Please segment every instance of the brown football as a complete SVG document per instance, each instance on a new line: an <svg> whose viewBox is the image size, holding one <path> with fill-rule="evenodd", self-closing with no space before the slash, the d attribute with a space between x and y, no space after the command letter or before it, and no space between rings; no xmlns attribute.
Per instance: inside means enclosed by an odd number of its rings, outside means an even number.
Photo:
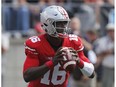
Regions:
<svg viewBox="0 0 116 87"><path fill-rule="evenodd" d="M72 55L68 47L64 47L60 50L64 50L66 55L63 56L63 60L61 61L60 62L61 66L67 71L71 72L75 69L76 65L76 61L74 59L73 61Z"/></svg>

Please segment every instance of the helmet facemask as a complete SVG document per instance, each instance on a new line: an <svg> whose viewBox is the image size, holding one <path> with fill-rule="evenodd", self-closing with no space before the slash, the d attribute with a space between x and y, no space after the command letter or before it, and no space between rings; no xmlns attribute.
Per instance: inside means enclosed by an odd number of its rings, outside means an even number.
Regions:
<svg viewBox="0 0 116 87"><path fill-rule="evenodd" d="M69 26L70 22L70 20L59 20L55 21L54 19L48 19L47 21L46 30L48 34L54 37L66 37L68 33Z"/></svg>

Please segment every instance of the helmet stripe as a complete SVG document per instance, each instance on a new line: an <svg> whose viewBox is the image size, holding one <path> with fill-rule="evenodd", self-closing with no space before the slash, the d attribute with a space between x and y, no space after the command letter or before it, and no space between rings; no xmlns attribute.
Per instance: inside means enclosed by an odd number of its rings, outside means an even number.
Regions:
<svg viewBox="0 0 116 87"><path fill-rule="evenodd" d="M69 18L67 13L62 7L58 7L58 11L62 14L65 19Z"/></svg>

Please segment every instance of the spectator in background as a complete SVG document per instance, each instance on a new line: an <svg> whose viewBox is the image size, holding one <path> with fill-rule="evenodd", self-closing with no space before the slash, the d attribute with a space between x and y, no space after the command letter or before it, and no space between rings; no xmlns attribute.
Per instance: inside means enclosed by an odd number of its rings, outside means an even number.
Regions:
<svg viewBox="0 0 116 87"><path fill-rule="evenodd" d="M61 6L65 7L64 4L66 4L66 0L56 0L56 4Z"/></svg>
<svg viewBox="0 0 116 87"><path fill-rule="evenodd" d="M2 41L1 46L2 55L4 55L9 49L10 45L9 36L4 33L2 33L1 43Z"/></svg>
<svg viewBox="0 0 116 87"><path fill-rule="evenodd" d="M82 33L80 29L81 27L81 23L79 18L75 17L73 17L71 21L70 28L71 26L71 33L72 33L81 37L82 38L82 42L87 44L84 44L87 49L90 50L92 49L91 43L90 45L85 39L84 41Z"/></svg>
<svg viewBox="0 0 116 87"><path fill-rule="evenodd" d="M27 33L30 28L29 23L30 19L29 15L30 17L29 12L28 5L22 0L18 0L19 8L18 6L17 13L17 22L18 20L17 26L18 30L22 29L22 33L23 37L27 36Z"/></svg>
<svg viewBox="0 0 116 87"><path fill-rule="evenodd" d="M83 32L84 33L92 27L94 27L95 23L96 23L95 14L95 13L92 7L88 5L83 3L84 4L79 5L81 6L77 8L74 8L79 10L75 13L75 16L79 17L80 20L83 26L81 26L81 32Z"/></svg>
<svg viewBox="0 0 116 87"><path fill-rule="evenodd" d="M86 4L89 4L96 3L97 0L84 0Z"/></svg>
<svg viewBox="0 0 116 87"><path fill-rule="evenodd" d="M44 1L42 0L23 0L24 2L28 4L29 11L30 15L30 22L29 20L30 24L30 28L33 29L34 27L34 25L36 22L37 21L41 20L39 18L40 15L39 14L41 10L41 6L46 3L40 1ZM39 3L40 3L40 4L39 5Z"/></svg>
<svg viewBox="0 0 116 87"><path fill-rule="evenodd" d="M9 50L10 46L9 36L2 32L1 41L1 49L2 53L0 54L2 54L1 59L2 57L1 62L2 65L1 66L2 70L1 75L2 79L1 77L2 83L2 87L5 87L3 86L5 81L4 78L5 74L4 74L6 71L6 61L7 61L5 57L4 56L8 50Z"/></svg>
<svg viewBox="0 0 116 87"><path fill-rule="evenodd" d="M101 25L100 30L100 36L105 36L107 32L106 27L104 27L108 24L109 20L109 13L110 13L113 8L114 10L114 7L113 0L103 0L104 2L105 3L101 5L100 10L100 27Z"/></svg>
<svg viewBox="0 0 116 87"><path fill-rule="evenodd" d="M95 50L98 56L101 60L103 68L102 82L102 86L100 87L113 87L114 83L114 25L112 24L107 24L106 28L107 30L107 35L103 37L102 36L99 40L98 38L97 45L97 46Z"/></svg>
<svg viewBox="0 0 116 87"><path fill-rule="evenodd" d="M93 29L88 30L86 33L87 40L93 45L96 40L97 40L98 36L98 31L97 30L93 28Z"/></svg>
<svg viewBox="0 0 116 87"><path fill-rule="evenodd" d="M39 13L46 7L50 5L55 4L55 1L53 0L22 0L27 3L28 3L30 12L30 27L33 29L36 23L40 22L40 14Z"/></svg>
<svg viewBox="0 0 116 87"><path fill-rule="evenodd" d="M35 24L34 28L36 31L38 36L39 35L44 34L46 32L42 29L41 24L40 22L39 22Z"/></svg>
<svg viewBox="0 0 116 87"><path fill-rule="evenodd" d="M114 24L115 22L114 23L115 17L114 9L111 9L108 16L108 23L110 23Z"/></svg>
<svg viewBox="0 0 116 87"><path fill-rule="evenodd" d="M81 24L79 18L75 17L74 16L71 20L71 24L70 25L71 29L71 33L72 33L81 37L82 43L84 44L85 50L84 48L84 53L90 60L94 65L96 62L96 58L97 58L95 53L94 53L92 49L92 45L84 39L82 35L81 36L81 31L80 30ZM96 84L92 84L90 79L89 79L85 76L83 76L81 72L77 67L71 74L71 76L69 80L69 84L68 87L95 87Z"/></svg>
<svg viewBox="0 0 116 87"><path fill-rule="evenodd" d="M90 30L86 32L87 40L88 41L92 44L94 53L97 48L98 44L95 42L97 42L99 38L98 35L99 37L98 30L94 29L90 29ZM101 87L102 71L102 69L101 58L97 56L97 60L95 64L95 68L97 76L96 81L97 79L96 83L96 87Z"/></svg>
<svg viewBox="0 0 116 87"><path fill-rule="evenodd" d="M4 4L3 7L3 16L4 14L3 19L3 29L4 27L5 31L8 31L12 33L12 31L14 35L17 35L17 32L19 35L19 31L23 36L24 34L24 37L29 29L29 11L27 6L25 2L22 0L14 1L16 2L12 1L12 3L10 0L10 3L6 3L8 2L4 0L3 3Z"/></svg>
<svg viewBox="0 0 116 87"><path fill-rule="evenodd" d="M11 6L13 2L13 0L2 0L3 5L2 6L2 10L3 14L2 12L2 17L3 19L2 20L3 24L2 22L4 30L8 31L14 29L13 27L12 29L12 24L13 22L14 24L12 17L12 7ZM11 21L12 18L12 22ZM15 18L15 15L14 16Z"/></svg>

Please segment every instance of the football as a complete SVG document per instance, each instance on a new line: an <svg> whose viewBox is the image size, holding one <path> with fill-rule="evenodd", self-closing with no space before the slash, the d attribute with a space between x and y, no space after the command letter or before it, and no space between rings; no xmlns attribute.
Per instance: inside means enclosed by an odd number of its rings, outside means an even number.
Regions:
<svg viewBox="0 0 116 87"><path fill-rule="evenodd" d="M63 59L64 60L60 61L61 66L67 71L71 72L75 69L76 65L76 59L75 61L71 53L69 48L68 47L64 47L60 50L66 53L65 54L63 57Z"/></svg>

